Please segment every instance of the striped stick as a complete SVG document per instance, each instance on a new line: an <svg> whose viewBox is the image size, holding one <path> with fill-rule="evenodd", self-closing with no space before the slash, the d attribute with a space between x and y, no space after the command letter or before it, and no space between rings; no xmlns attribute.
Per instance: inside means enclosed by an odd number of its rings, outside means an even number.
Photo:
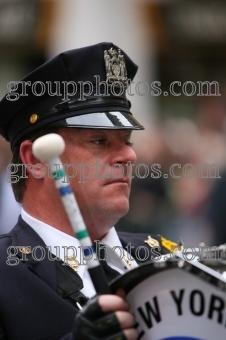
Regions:
<svg viewBox="0 0 226 340"><path fill-rule="evenodd" d="M96 291L99 294L107 294L111 293L110 287L109 287L102 267L97 259L94 259L95 249L93 246L87 230L74 194L71 188L67 175L66 175L61 161L59 155L65 150L65 144L63 138L57 134L49 134L39 138L33 143L32 150L35 157L41 160L47 160L51 171L51 176L54 180L57 189L71 225L76 237L82 246L85 257L89 256L87 263L89 273ZM59 165L57 170L55 170L55 164Z"/></svg>

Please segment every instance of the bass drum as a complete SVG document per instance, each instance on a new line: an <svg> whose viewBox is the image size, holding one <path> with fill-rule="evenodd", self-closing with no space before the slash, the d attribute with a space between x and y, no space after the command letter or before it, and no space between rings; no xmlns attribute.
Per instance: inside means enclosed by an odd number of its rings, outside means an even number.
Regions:
<svg viewBox="0 0 226 340"><path fill-rule="evenodd" d="M138 339L147 340L226 340L226 302L225 283L219 280L213 276L191 265L186 263L180 266L180 262L172 262L168 261L163 263L146 263L132 270L115 280L111 285L113 292L122 287L126 293L126 300L130 303L131 311L135 314L137 322L136 326L139 333Z"/></svg>

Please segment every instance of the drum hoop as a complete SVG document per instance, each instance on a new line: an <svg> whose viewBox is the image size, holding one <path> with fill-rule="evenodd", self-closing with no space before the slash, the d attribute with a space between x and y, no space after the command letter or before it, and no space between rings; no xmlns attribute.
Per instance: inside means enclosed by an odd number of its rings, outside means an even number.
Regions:
<svg viewBox="0 0 226 340"><path fill-rule="evenodd" d="M193 264L185 263L183 267L178 266L179 261L167 261L163 263L159 263L151 261L145 262L147 263L142 264L119 277L113 280L110 285L113 292L114 293L120 288L124 289L126 295L130 293L130 291L136 287L139 283L152 276L161 273L161 272L175 268L179 269L196 276L208 283L212 284L220 290L226 291L226 283L219 280L215 277L192 265Z"/></svg>

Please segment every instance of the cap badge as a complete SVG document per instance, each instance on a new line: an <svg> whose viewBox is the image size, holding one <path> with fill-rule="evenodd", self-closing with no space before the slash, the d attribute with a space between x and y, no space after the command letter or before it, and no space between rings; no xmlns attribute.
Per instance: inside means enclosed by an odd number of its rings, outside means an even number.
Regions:
<svg viewBox="0 0 226 340"><path fill-rule="evenodd" d="M143 242L147 243L151 248L154 247L159 247L159 242L155 239L150 236L148 236L148 239Z"/></svg>
<svg viewBox="0 0 226 340"><path fill-rule="evenodd" d="M122 83L126 88L128 84L127 81L127 72L124 57L121 53L121 49L118 49L118 53L115 49L112 48L107 51L106 49L104 52L104 58L106 70L106 81L110 84L118 81ZM117 83L114 85L117 86Z"/></svg>

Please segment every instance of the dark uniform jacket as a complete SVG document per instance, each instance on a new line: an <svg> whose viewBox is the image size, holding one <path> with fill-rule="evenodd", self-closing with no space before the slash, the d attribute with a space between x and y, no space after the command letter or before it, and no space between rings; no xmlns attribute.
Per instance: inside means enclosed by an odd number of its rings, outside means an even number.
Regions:
<svg viewBox="0 0 226 340"><path fill-rule="evenodd" d="M19 247L28 246L32 248L40 246L47 250L44 242L32 228L26 223L20 217L17 224L9 234L0 236L0 336L0 340L41 340L70 339L70 334L75 316L78 310L74 304L66 298L62 298L57 291L57 275L55 261L50 261L46 255L40 262L27 254L27 261L23 260L24 252L18 251ZM159 242L160 248L159 253L163 254L167 253L167 241L163 239L159 235L151 237L149 244L143 242L148 239L148 235L140 234L131 234L123 232L118 234L124 248L130 243L132 256L139 262L135 253L137 247L146 245L150 250L147 260L150 260L153 256L151 242ZM142 254L143 249L140 247L139 256L142 260L146 257L145 253ZM40 253L36 258L41 258ZM166 248L162 247L163 242Z"/></svg>

